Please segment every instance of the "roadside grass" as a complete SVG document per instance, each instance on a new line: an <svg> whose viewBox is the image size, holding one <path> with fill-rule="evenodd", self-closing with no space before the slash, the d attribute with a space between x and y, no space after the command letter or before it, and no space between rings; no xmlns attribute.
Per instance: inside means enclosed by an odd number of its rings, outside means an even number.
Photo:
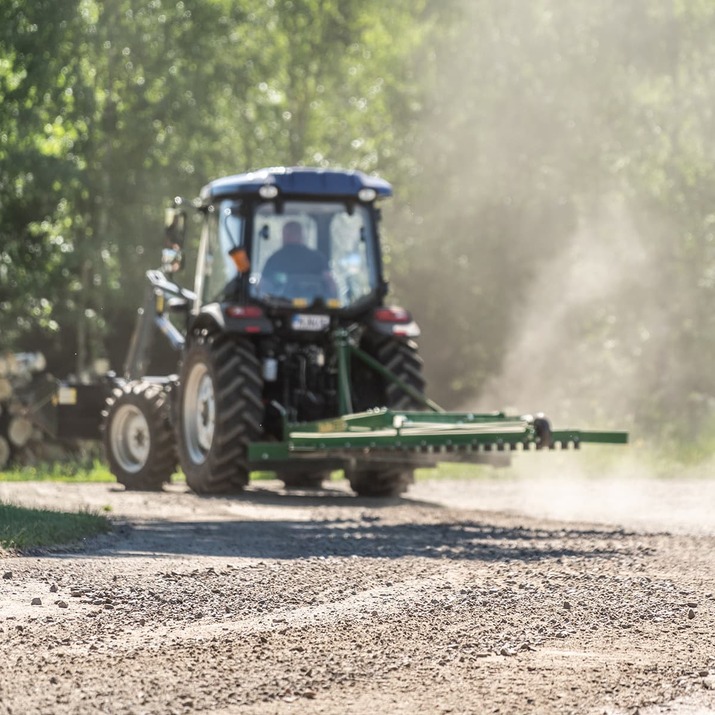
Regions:
<svg viewBox="0 0 715 715"><path fill-rule="evenodd" d="M19 482L44 481L66 483L113 483L117 481L105 462L98 459L88 462L81 462L71 461L25 466L12 467L4 471L0 471L0 482ZM251 480L261 481L275 479L275 473L262 471L251 472ZM172 477L171 483L185 483L185 477L179 469Z"/></svg>
<svg viewBox="0 0 715 715"><path fill-rule="evenodd" d="M91 482L114 482L115 478L104 463L99 460L94 460L88 463L81 463L73 461L59 462L29 466L23 466L13 467L5 471L0 471L0 482L48 481L59 482L74 482L78 483Z"/></svg>
<svg viewBox="0 0 715 715"><path fill-rule="evenodd" d="M709 420L698 432L695 436L688 440L671 440L663 443L659 451L663 459L691 467L696 467L706 463L712 463L715 453L715 417Z"/></svg>
<svg viewBox="0 0 715 715"><path fill-rule="evenodd" d="M104 516L86 511L73 513L33 508L28 508L0 502L0 549L16 550L72 544L89 537L108 532L111 528L109 520Z"/></svg>

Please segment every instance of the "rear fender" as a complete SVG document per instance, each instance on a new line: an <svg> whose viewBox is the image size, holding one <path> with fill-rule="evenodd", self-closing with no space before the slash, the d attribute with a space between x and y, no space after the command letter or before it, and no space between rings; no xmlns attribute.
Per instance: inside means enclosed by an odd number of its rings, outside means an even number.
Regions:
<svg viewBox="0 0 715 715"><path fill-rule="evenodd" d="M195 334L203 332L211 333L218 332L225 332L226 328L224 316L219 306L215 304L211 304L202 307L201 311L194 319L191 324L191 332Z"/></svg>

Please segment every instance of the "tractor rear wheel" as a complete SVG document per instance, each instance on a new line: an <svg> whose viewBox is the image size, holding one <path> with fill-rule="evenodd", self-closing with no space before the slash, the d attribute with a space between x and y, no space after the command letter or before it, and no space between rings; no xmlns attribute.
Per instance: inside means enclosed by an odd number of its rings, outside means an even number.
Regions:
<svg viewBox="0 0 715 715"><path fill-rule="evenodd" d="M422 373L423 362L418 353L417 345L414 341L382 336L371 335L364 340L360 347L400 380L420 393L424 395L425 381ZM397 384L387 380L355 358L352 366L354 403L358 412L375 407L385 407L398 410L417 410L424 409L423 405L406 392Z"/></svg>
<svg viewBox="0 0 715 715"><path fill-rule="evenodd" d="M410 340L399 340L388 338L378 345L377 357L380 363L408 385L423 395L425 388L425 381L422 374L423 362L418 353L417 344ZM424 409L424 405L405 392L397 384L389 383L384 386L387 407L399 410L415 410Z"/></svg>
<svg viewBox="0 0 715 715"><path fill-rule="evenodd" d="M107 401L103 416L103 441L111 472L127 490L160 491L163 484L169 481L177 465L176 449L173 432L169 420L169 406L166 392L161 385L140 380L131 382L120 388L115 388Z"/></svg>
<svg viewBox="0 0 715 715"><path fill-rule="evenodd" d="M263 412L261 370L252 343L245 340L232 340L225 336L220 335L197 340L187 351L180 373L180 392L178 404L177 441L180 463L190 488L200 494L228 493L239 491L249 482L248 444L260 437Z"/></svg>
<svg viewBox="0 0 715 715"><path fill-rule="evenodd" d="M424 394L425 382L422 374L423 362L417 351L417 345L414 341L382 336L371 335L364 340L361 348L377 360L397 378L420 393ZM399 386L360 364L356 360L353 366L353 391L359 411L375 407L385 407L395 410L417 410L424 409L423 405ZM377 467L373 465L359 463L346 469L345 473L352 489L360 496L381 497L391 497L404 493L410 484L414 483L414 469L391 466Z"/></svg>

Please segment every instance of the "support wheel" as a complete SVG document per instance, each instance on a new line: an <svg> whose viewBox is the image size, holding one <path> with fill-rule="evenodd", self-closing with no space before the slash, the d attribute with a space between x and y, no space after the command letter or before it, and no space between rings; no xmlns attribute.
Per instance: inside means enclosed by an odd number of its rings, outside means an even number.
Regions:
<svg viewBox="0 0 715 715"><path fill-rule="evenodd" d="M253 345L248 341L234 341L223 335L199 339L188 349L181 369L177 433L179 459L189 487L199 494L229 493L239 491L249 482L248 445L260 437L264 409L262 401L262 381L260 369Z"/></svg>
<svg viewBox="0 0 715 715"><path fill-rule="evenodd" d="M145 381L133 381L120 388L115 388L107 401L103 416L103 439L110 470L120 484L129 490L159 491L163 484L169 481L177 466L176 450L173 432L169 420L168 396L163 386Z"/></svg>
<svg viewBox="0 0 715 715"><path fill-rule="evenodd" d="M346 469L346 476L353 491L358 495L364 497L396 497L406 492L410 484L414 483L414 470L395 467L387 467L377 468L357 465L353 468Z"/></svg>
<svg viewBox="0 0 715 715"><path fill-rule="evenodd" d="M323 471L309 471L281 472L277 473L278 478L282 480L286 489L320 489L325 481L330 478L330 471L325 470Z"/></svg>
<svg viewBox="0 0 715 715"><path fill-rule="evenodd" d="M550 422L546 419L544 415L540 413L535 418L533 421L533 425L536 437L537 449L553 449L554 446Z"/></svg>

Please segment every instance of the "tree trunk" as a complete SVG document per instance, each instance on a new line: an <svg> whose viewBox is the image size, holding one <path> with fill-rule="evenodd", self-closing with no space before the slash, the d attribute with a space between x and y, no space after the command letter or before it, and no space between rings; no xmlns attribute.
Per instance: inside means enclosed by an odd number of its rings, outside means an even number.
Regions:
<svg viewBox="0 0 715 715"><path fill-rule="evenodd" d="M5 468L10 459L11 451L10 446L8 442L4 437L0 436L0 470Z"/></svg>
<svg viewBox="0 0 715 715"><path fill-rule="evenodd" d="M33 432L33 425L30 420L23 416L16 416L11 419L8 428L7 434L8 438L13 445L19 448L23 447L28 443L32 436Z"/></svg>
<svg viewBox="0 0 715 715"><path fill-rule="evenodd" d="M0 402L5 402L9 400L12 396L14 391L11 383L9 379L2 377L0 380Z"/></svg>

